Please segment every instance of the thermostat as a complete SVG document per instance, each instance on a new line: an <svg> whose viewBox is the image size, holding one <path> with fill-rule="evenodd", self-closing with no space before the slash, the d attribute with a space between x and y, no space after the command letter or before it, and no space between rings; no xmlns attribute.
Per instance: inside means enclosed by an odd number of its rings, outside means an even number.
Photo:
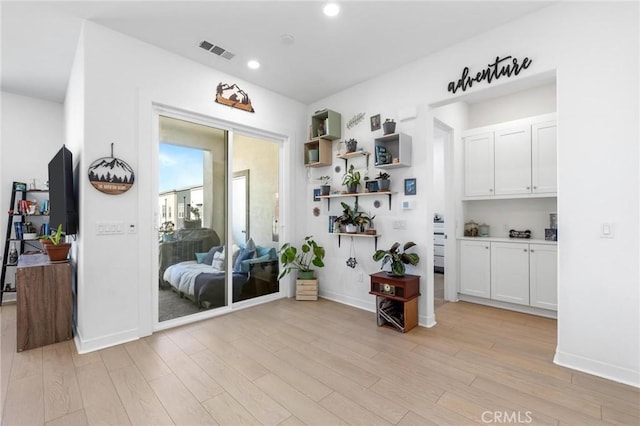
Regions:
<svg viewBox="0 0 640 426"><path fill-rule="evenodd" d="M412 200L403 200L401 204L402 209L413 209L414 207L415 202Z"/></svg>

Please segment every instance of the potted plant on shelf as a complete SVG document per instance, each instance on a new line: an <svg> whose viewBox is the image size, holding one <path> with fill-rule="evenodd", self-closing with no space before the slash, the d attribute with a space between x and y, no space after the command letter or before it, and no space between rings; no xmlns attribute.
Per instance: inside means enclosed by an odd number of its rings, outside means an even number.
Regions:
<svg viewBox="0 0 640 426"><path fill-rule="evenodd" d="M347 150L347 153L352 153L356 151L357 147L357 140L356 140L352 138L347 140L344 143Z"/></svg>
<svg viewBox="0 0 640 426"><path fill-rule="evenodd" d="M390 187L390 174L381 171L376 178L378 181L379 187L379 191L388 191Z"/></svg>
<svg viewBox="0 0 640 426"><path fill-rule="evenodd" d="M395 133L396 124L394 120L395 119L391 119L387 118L383 124L383 131L384 135L392 134Z"/></svg>
<svg viewBox="0 0 640 426"><path fill-rule="evenodd" d="M349 168L343 177L343 185L347 186L347 192L352 193L357 193L357 186L360 184L361 176L360 172L355 170L354 166L352 163Z"/></svg>
<svg viewBox="0 0 640 426"><path fill-rule="evenodd" d="M330 176L321 176L317 179L321 181L321 185L320 187L321 191L321 195L329 195L330 193L330 188L331 188L329 184L330 178L331 180Z"/></svg>
<svg viewBox="0 0 640 426"><path fill-rule="evenodd" d="M358 211L358 205L356 204L353 208L348 204L344 202L341 202L342 208L342 214L335 218L334 222L343 226L346 233L349 234L353 234L357 233L359 228L370 222L374 218L370 218L367 214Z"/></svg>
<svg viewBox="0 0 640 426"><path fill-rule="evenodd" d="M416 245L414 242L407 242L403 247L402 252L399 251L400 243L396 242L387 250L378 250L374 253L373 258L374 261L378 261L382 260L381 268L382 270L387 263L390 263L391 269L387 274L394 276L404 276L405 270L405 264L417 265L419 261L419 256L414 253L407 253L406 251Z"/></svg>
<svg viewBox="0 0 640 426"><path fill-rule="evenodd" d="M281 261L283 268L278 278L279 280L294 270L298 270L297 275L298 279L305 280L314 279L315 271L311 268L314 266L319 268L324 267L323 261L325 254L325 249L314 241L312 236L306 236L300 250L288 243L283 244L279 252Z"/></svg>
<svg viewBox="0 0 640 426"><path fill-rule="evenodd" d="M63 261L67 259L71 244L65 241L65 234L62 227L62 224L59 224L55 232L48 236L50 243L46 244L45 250L51 262L52 261Z"/></svg>

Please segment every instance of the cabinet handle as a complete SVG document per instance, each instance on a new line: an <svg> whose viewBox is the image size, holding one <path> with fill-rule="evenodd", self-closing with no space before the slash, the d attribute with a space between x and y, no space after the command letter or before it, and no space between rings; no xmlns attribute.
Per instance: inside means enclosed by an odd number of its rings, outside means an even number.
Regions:
<svg viewBox="0 0 640 426"><path fill-rule="evenodd" d="M533 253L534 251L534 249L531 249L530 252Z"/></svg>
<svg viewBox="0 0 640 426"><path fill-rule="evenodd" d="M527 249L523 249L524 252L527 252Z"/></svg>
<svg viewBox="0 0 640 426"><path fill-rule="evenodd" d="M489 247L487 246L485 246L485 249L489 249Z"/></svg>
<svg viewBox="0 0 640 426"><path fill-rule="evenodd" d="M532 187L535 189L537 189L537 186Z"/></svg>
<svg viewBox="0 0 640 426"><path fill-rule="evenodd" d="M528 186L525 188L528 190L530 190L530 187Z"/></svg>
<svg viewBox="0 0 640 426"><path fill-rule="evenodd" d="M491 188L490 187L489 192L493 192L493 188Z"/></svg>

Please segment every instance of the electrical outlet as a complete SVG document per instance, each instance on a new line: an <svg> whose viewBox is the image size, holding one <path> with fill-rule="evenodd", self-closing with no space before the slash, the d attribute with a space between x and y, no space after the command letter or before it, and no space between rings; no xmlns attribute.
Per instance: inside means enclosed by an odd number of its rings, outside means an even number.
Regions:
<svg viewBox="0 0 640 426"><path fill-rule="evenodd" d="M358 274L358 282L363 282L364 276L362 275L364 275L362 271L361 270Z"/></svg>

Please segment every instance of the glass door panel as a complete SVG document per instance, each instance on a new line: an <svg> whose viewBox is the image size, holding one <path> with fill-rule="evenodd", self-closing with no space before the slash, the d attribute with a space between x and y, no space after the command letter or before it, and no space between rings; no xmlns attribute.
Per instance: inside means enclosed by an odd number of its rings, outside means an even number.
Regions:
<svg viewBox="0 0 640 426"><path fill-rule="evenodd" d="M160 115L159 166L159 221L158 225L159 263L159 286L158 309L160 322L170 320L227 305L225 246L227 223L227 164L228 140L226 131L195 123Z"/></svg>
<svg viewBox="0 0 640 426"><path fill-rule="evenodd" d="M279 161L279 143L236 134L233 141L233 154L231 163L233 172L232 197L233 201L232 228L234 245L240 248L234 261L233 278L233 302L279 292L277 247L278 241L277 227L278 215Z"/></svg>

